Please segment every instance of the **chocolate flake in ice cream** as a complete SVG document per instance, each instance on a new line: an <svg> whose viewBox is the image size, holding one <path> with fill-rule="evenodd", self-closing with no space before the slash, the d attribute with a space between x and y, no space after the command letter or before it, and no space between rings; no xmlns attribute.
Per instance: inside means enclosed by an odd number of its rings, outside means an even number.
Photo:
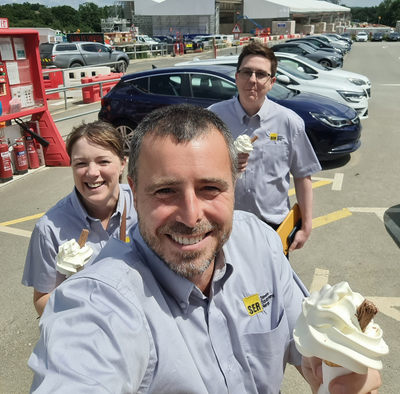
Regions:
<svg viewBox="0 0 400 394"><path fill-rule="evenodd" d="M89 246L85 245L90 231L84 228L77 243L75 239L72 239L59 246L59 252L56 257L56 269L62 274L66 275L67 278L82 269L85 264L89 261L94 251Z"/></svg>
<svg viewBox="0 0 400 394"><path fill-rule="evenodd" d="M372 319L377 311L376 307L371 303L365 300L361 294L352 291L347 282L342 282L334 286L326 285L320 291L314 292L303 301L302 312L297 320L293 334L296 346L300 353L307 357L317 357L361 374L367 373L368 367L379 370L383 368L381 358L389 352L388 347L382 337L382 330Z"/></svg>

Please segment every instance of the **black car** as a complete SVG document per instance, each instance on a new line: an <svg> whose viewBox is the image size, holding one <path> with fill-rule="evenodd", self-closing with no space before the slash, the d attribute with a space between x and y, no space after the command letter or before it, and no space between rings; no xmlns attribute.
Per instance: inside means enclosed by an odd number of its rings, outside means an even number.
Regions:
<svg viewBox="0 0 400 394"><path fill-rule="evenodd" d="M308 43L298 42L288 42L274 45L270 48L275 52L281 52L294 54L298 55L303 56L323 65L327 67L334 68L341 68L343 65L343 58L341 55L334 52L326 52L321 50L317 50L311 47Z"/></svg>
<svg viewBox="0 0 400 394"><path fill-rule="evenodd" d="M400 34L397 32L393 32L391 33L387 36L386 41L400 41Z"/></svg>
<svg viewBox="0 0 400 394"><path fill-rule="evenodd" d="M207 107L217 102L231 98L237 94L235 79L236 68L229 66L182 66L178 67L154 69L123 76L118 84L103 98L99 118L116 126L123 136L128 150L131 137L138 123L149 113L155 109L167 105L186 103L203 107ZM269 99L294 111L304 120L307 134L319 160L333 159L353 152L360 147L361 124L357 113L351 108L334 100L318 95L302 93L288 89L275 83L267 95Z"/></svg>
<svg viewBox="0 0 400 394"><path fill-rule="evenodd" d="M327 43L318 38L315 38L311 36L305 36L305 37L287 40L286 42L309 42L313 44L319 48L320 50L324 50L328 49L332 50L332 49L343 56L344 55L346 51L345 51L340 48L335 47L329 43Z"/></svg>
<svg viewBox="0 0 400 394"><path fill-rule="evenodd" d="M383 34L379 32L376 32L372 35L371 40L372 41L379 41L379 42L383 40Z"/></svg>

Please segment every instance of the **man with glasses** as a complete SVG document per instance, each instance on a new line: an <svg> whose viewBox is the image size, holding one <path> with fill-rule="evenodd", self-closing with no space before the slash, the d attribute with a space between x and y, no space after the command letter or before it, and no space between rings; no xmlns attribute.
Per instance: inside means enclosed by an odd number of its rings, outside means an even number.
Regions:
<svg viewBox="0 0 400 394"><path fill-rule="evenodd" d="M302 217L302 226L296 235L289 251L301 248L309 237L312 227L312 211L313 197L311 175L322 169L305 132L304 121L292 111L269 100L266 95L276 81L275 74L277 67L277 60L272 49L258 41L253 41L244 47L238 61L236 77L236 83L239 93L238 97L212 105L209 109L216 113L227 125L235 139L242 134L258 138L253 145L254 151L249 155L239 153L239 164L243 175L237 179L235 191L235 209L248 211L253 213L276 230L289 212L290 204L288 193L290 185L290 173L293 175L295 190Z"/></svg>

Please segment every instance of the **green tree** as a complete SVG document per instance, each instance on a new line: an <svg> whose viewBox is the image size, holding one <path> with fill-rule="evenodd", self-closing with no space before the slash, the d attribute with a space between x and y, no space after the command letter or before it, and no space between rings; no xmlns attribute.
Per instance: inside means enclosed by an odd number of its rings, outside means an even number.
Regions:
<svg viewBox="0 0 400 394"><path fill-rule="evenodd" d="M55 21L57 21L60 25L61 23L62 28L61 30L65 29L68 26L75 26L75 30L78 27L80 19L79 18L79 12L75 9L73 7L66 5L61 6L51 7L50 9Z"/></svg>
<svg viewBox="0 0 400 394"><path fill-rule="evenodd" d="M91 2L87 2L79 5L79 15L80 21L82 28L80 26L80 31L87 31L87 26L89 29L89 31L96 32L101 32L101 12L99 7L95 4ZM85 25L85 29L83 29L84 25Z"/></svg>

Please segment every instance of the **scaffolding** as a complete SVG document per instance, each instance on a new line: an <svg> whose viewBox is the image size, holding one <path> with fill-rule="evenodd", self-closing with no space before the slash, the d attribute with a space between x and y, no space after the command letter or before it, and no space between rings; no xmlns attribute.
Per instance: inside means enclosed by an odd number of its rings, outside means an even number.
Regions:
<svg viewBox="0 0 400 394"><path fill-rule="evenodd" d="M219 3L215 3L215 12L211 15L135 15L134 1L116 1L114 3L115 9L124 9L124 17L129 20L132 25L133 23L140 33L141 34L152 36L167 35L174 35L178 32L183 35L190 34L219 34L219 27L220 7Z"/></svg>

